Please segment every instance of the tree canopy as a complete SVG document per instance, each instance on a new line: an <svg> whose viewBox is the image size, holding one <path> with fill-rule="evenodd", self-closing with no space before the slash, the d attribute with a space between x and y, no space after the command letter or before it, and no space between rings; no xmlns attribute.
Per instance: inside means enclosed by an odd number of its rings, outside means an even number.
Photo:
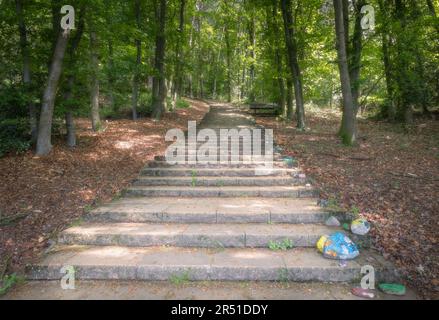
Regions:
<svg viewBox="0 0 439 320"><path fill-rule="evenodd" d="M348 145L354 142L354 126L349 126L360 111L393 121L412 122L413 113L428 114L437 110L439 85L438 51L439 47L438 1L394 0L306 0L139 0L125 1L119 0L69 1L75 10L75 28L67 33L60 26L62 2L58 0L8 0L0 2L0 59L0 134L10 138L2 140L1 152L13 148L25 148L35 143L41 146L39 153L46 154L50 151L50 135L67 123L68 145L75 146L73 117L91 116L94 130L101 130L100 119L124 116L134 118L151 116L159 120L163 113L185 105L182 96L244 103L273 102L279 105L282 117L288 121L295 119L298 129L306 129L306 108L311 105L323 108L341 108L343 112L340 134ZM11 125L14 129L14 138L10 139ZM348 86L350 90L343 90L343 85Z"/></svg>

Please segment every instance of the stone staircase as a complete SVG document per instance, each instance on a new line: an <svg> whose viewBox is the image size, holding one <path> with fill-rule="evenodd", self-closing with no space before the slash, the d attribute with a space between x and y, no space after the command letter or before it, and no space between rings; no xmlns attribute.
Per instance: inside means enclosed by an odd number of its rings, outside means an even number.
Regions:
<svg viewBox="0 0 439 320"><path fill-rule="evenodd" d="M315 243L321 235L332 233L338 229L325 226L324 221L331 215L317 205L318 194L307 182L300 170L283 162L280 154L275 154L274 170L268 175L255 175L255 165L234 164L226 165L169 165L160 157L149 163L141 172L139 177L120 199L92 211L81 225L71 227L60 234L57 246L39 263L28 267L28 278L36 280L53 280L62 278L61 268L67 266L75 267L76 279L99 280L167 280L173 277L180 277L190 280L237 280L346 282L361 279L360 269L364 265L374 265L378 278L394 278L394 269L373 251L361 250L361 257L342 266L338 261L324 259L315 248ZM213 106L200 127L253 127L253 119L228 106ZM273 250L276 245L286 242L294 246L288 250Z"/></svg>

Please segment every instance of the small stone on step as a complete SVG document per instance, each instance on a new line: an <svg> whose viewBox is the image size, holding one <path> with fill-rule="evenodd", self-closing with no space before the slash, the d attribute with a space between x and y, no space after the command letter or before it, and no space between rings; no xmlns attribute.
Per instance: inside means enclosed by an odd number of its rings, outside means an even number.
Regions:
<svg viewBox="0 0 439 320"><path fill-rule="evenodd" d="M372 299L376 296L375 295L371 290L360 288L362 287L353 287L351 291L353 295L363 298Z"/></svg>
<svg viewBox="0 0 439 320"><path fill-rule="evenodd" d="M340 226L340 222L339 221L336 217L332 216L328 218L325 223L328 226L332 226L336 227Z"/></svg>

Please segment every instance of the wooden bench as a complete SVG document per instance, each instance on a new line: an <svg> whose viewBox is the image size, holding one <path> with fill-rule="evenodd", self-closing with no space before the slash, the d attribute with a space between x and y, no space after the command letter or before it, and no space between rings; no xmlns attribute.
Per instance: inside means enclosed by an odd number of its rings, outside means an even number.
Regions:
<svg viewBox="0 0 439 320"><path fill-rule="evenodd" d="M270 103L272 104L262 103L251 103L249 106L250 113L251 112L256 115L269 116L275 116L279 115L279 108L276 104Z"/></svg>

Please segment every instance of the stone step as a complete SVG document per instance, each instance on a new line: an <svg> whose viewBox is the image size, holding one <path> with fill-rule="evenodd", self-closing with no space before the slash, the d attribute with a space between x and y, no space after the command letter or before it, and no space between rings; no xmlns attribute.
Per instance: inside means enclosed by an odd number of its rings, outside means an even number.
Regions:
<svg viewBox="0 0 439 320"><path fill-rule="evenodd" d="M317 199L262 198L205 198L201 201L188 198L170 198L162 197L152 198L124 198L95 209L86 216L86 220L97 222L138 222L171 223L286 223L294 224L305 223L322 223L331 215L316 205Z"/></svg>
<svg viewBox="0 0 439 320"><path fill-rule="evenodd" d="M267 187L235 186L213 187L190 187L168 186L135 186L127 189L125 193L128 196L133 196L138 197L142 196L147 197L191 197L195 198L214 197L260 197L283 198L296 198L317 197L317 191L311 187L295 186L279 186Z"/></svg>
<svg viewBox="0 0 439 320"><path fill-rule="evenodd" d="M266 162L260 161L255 161L251 163L247 164L242 162L234 164L231 163L226 165L219 163L212 163L214 164L199 162L187 162L183 164L177 164L175 165L169 164L165 161L150 161L147 165L148 168L174 168L183 169L187 168L191 169L204 168L218 169L237 168L253 168L262 166L266 164ZM273 168L292 168L297 166L296 162L291 165L283 161L273 161Z"/></svg>
<svg viewBox="0 0 439 320"><path fill-rule="evenodd" d="M223 186L273 186L304 185L307 179L303 179L285 176L269 177L261 176L263 177L184 177L141 177L134 182L135 186L201 186L209 187L214 186L220 187Z"/></svg>
<svg viewBox="0 0 439 320"><path fill-rule="evenodd" d="M87 246L62 246L51 253L41 262L26 268L28 279L37 280L59 280L66 273L61 273L61 269L66 266L74 267L76 280L166 280L177 278L186 280L275 281L307 281L340 282L357 281L362 278L361 267L365 265L371 265L375 267L375 274L378 281L385 279L391 282L395 277L394 269L385 261L374 253L366 251L362 252L360 257L352 261L348 261L346 266L340 266L339 261L324 258L313 248L298 248L286 251L274 251L267 249L235 249L229 248L223 249L159 247Z"/></svg>
<svg viewBox="0 0 439 320"><path fill-rule="evenodd" d="M181 281L182 285L176 285L178 278L171 281L152 281L84 280L77 284L74 290L60 290L60 281L28 281L16 287L5 296L0 296L0 300L289 300L364 300L351 294L352 284L343 282L333 283L311 282L266 282L196 281L191 282ZM408 288L405 296L397 296L387 295L378 290L375 291L376 296L375 300L418 300L422 299L413 291Z"/></svg>
<svg viewBox="0 0 439 320"><path fill-rule="evenodd" d="M259 169L251 168L229 168L227 166L220 168L199 168L195 169L185 168L150 168L146 167L141 171L141 175L148 176L194 176L198 177L203 176L219 176L240 177L267 176L276 176L287 175L291 176L299 173L299 170L294 168L272 168L274 169L266 168Z"/></svg>
<svg viewBox="0 0 439 320"><path fill-rule="evenodd" d="M187 247L232 248L248 247L255 248L268 248L271 241L275 243L282 243L287 240L295 247L314 247L320 237L337 231L337 229L315 224L299 225L277 224L272 225L264 224L157 224L135 223L92 223L70 228L62 232L58 243L76 245L115 246L134 246L141 247L166 245L167 246Z"/></svg>

